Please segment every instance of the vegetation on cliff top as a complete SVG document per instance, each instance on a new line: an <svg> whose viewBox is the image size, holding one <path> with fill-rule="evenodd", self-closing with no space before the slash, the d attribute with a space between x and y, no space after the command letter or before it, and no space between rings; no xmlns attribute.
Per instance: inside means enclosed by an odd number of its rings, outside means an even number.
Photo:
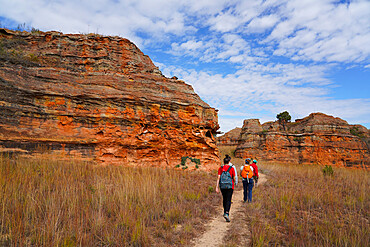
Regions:
<svg viewBox="0 0 370 247"><path fill-rule="evenodd" d="M283 112L282 112L278 114L277 114L276 118L278 119L279 123L287 123L291 121L291 117L289 113L290 112L285 111Z"/></svg>

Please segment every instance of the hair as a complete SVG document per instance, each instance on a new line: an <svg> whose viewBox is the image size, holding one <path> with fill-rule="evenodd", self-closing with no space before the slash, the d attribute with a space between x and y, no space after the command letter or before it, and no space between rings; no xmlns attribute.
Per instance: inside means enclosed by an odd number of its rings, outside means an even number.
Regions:
<svg viewBox="0 0 370 247"><path fill-rule="evenodd" d="M226 153L224 160L225 162L225 159L228 159L228 163L227 161L228 164L231 160L231 157L227 154Z"/></svg>
<svg viewBox="0 0 370 247"><path fill-rule="evenodd" d="M228 164L230 161L231 160L227 157L225 157L223 161L224 161L224 164Z"/></svg>

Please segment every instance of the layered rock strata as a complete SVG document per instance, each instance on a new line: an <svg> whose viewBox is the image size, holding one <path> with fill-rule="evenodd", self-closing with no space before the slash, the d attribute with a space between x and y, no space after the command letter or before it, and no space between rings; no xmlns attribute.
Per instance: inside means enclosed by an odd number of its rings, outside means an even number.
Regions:
<svg viewBox="0 0 370 247"><path fill-rule="evenodd" d="M237 146L238 144L239 137L242 129L237 127L224 134L223 135L216 138L217 142L217 146Z"/></svg>
<svg viewBox="0 0 370 247"><path fill-rule="evenodd" d="M254 157L262 160L271 161L277 161L291 163L312 163L326 165L335 165L349 167L353 167L370 168L369 141L369 130L361 125L350 125L344 120L320 113L313 113L307 117L291 123L281 124L278 121L274 122L268 122L261 125L258 119L253 119L245 120L239 138L235 153L236 157L244 158L249 157Z"/></svg>
<svg viewBox="0 0 370 247"><path fill-rule="evenodd" d="M216 167L219 162L218 151L214 136L219 127L216 110L201 100L191 86L176 78L166 78L152 62L150 58L142 53L133 43L124 38L95 35L65 34L57 32L16 32L0 28L0 150L11 150L34 151L43 147L52 150L62 150L69 154L92 157L101 162L156 166L174 166L180 164L182 157L189 157L200 160L200 169L211 169Z"/></svg>

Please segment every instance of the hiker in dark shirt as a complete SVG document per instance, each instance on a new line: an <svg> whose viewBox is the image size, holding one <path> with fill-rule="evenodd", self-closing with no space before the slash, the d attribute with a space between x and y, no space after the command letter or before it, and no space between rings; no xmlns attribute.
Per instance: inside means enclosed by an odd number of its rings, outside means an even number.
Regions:
<svg viewBox="0 0 370 247"><path fill-rule="evenodd" d="M241 173L240 174L242 178L243 188L243 201L248 203L252 202L252 191L254 184L253 177L254 173L253 171L253 167L250 165L249 164L251 160L252 159L248 158L245 160L245 164L239 169L241 169Z"/></svg>
<svg viewBox="0 0 370 247"><path fill-rule="evenodd" d="M216 188L216 192L219 193L221 189L223 200L224 215L223 216L227 222L230 222L230 216L229 218L232 196L234 188L235 176L236 176L235 171L229 164L229 159L225 157L224 161L224 165L219 168L218 173Z"/></svg>

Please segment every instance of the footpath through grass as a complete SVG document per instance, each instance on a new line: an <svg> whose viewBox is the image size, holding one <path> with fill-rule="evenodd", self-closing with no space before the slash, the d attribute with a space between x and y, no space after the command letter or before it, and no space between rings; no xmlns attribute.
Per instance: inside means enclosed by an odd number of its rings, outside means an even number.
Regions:
<svg viewBox="0 0 370 247"><path fill-rule="evenodd" d="M324 176L322 166L259 164L260 170L266 174L268 181L262 186L254 190L254 202L247 205L245 211L249 219L246 223L250 227L252 236L252 246L268 246L272 245L285 246L370 246L370 176L368 171L339 168L334 168L334 174Z"/></svg>
<svg viewBox="0 0 370 247"><path fill-rule="evenodd" d="M219 199L210 186L214 186L215 180L215 173L190 172L155 168L132 168L116 166L100 166L89 163L40 159L36 160L28 159L11 159L0 155L0 246L167 246L188 244L191 238L195 237L203 227L200 223L215 213L214 206L218 205Z"/></svg>

